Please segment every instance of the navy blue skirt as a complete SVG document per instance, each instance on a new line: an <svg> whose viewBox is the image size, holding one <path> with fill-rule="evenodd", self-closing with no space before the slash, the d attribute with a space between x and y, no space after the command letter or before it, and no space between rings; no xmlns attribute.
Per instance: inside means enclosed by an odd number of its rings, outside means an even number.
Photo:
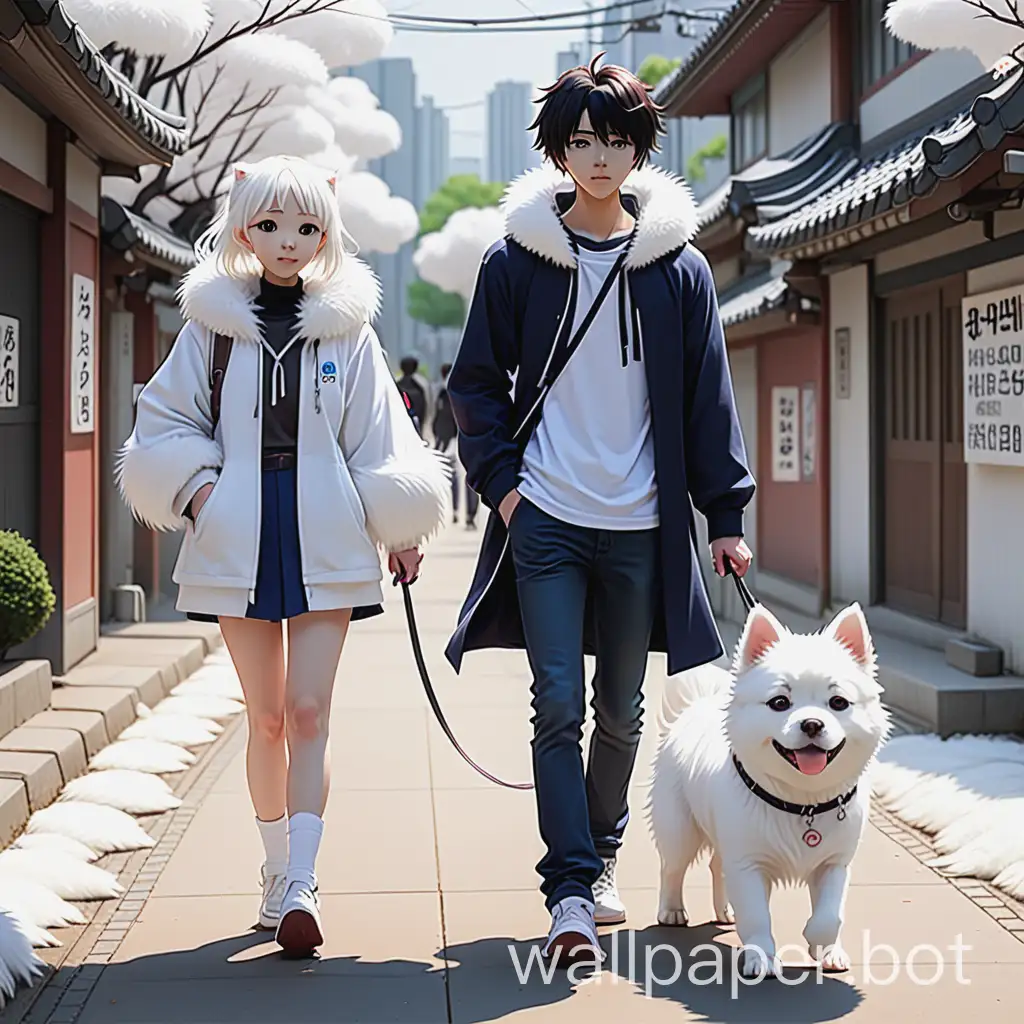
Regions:
<svg viewBox="0 0 1024 1024"><path fill-rule="evenodd" d="M246 618L277 622L303 615L309 610L305 586L303 582L298 520L297 477L294 467L262 470L262 516L255 598L248 606ZM353 608L352 621L368 618L384 613L381 604ZM216 616L188 613L189 620L218 622Z"/></svg>

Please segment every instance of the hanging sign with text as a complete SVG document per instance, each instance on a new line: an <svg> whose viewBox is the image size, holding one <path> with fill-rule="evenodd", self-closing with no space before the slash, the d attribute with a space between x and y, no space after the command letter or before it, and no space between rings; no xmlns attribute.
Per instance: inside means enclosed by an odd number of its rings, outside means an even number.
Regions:
<svg viewBox="0 0 1024 1024"><path fill-rule="evenodd" d="M70 350L71 420L71 433L92 433L95 427L96 319L94 281L76 273L72 283L72 329Z"/></svg>
<svg viewBox="0 0 1024 1024"><path fill-rule="evenodd" d="M20 344L20 321L14 318L0 315L0 408L13 408L19 406L19 366Z"/></svg>
<svg viewBox="0 0 1024 1024"><path fill-rule="evenodd" d="M969 297L962 299L962 321L964 377L964 458L967 463L1024 466L1024 285Z"/></svg>
<svg viewBox="0 0 1024 1024"><path fill-rule="evenodd" d="M800 387L772 387L772 480L776 482L798 482L801 478L800 445L799 440L799 407L801 396Z"/></svg>

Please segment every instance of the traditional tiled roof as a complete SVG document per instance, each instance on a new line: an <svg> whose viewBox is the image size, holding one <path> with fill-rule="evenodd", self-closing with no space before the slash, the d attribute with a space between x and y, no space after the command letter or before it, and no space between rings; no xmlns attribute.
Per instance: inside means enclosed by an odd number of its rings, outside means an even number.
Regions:
<svg viewBox="0 0 1024 1024"><path fill-rule="evenodd" d="M104 241L115 249L122 252L129 250L140 251L143 255L152 257L171 268L184 270L192 267L197 263L192 246L167 229L160 226L143 216L130 211L108 196L104 196L102 201L101 222Z"/></svg>
<svg viewBox="0 0 1024 1024"><path fill-rule="evenodd" d="M126 79L103 58L97 48L82 32L58 0L17 0L17 8L27 23L48 33L79 68L84 79L101 95L108 105L146 141L173 156L181 155L189 145L185 118L163 111L143 99Z"/></svg>
<svg viewBox="0 0 1024 1024"><path fill-rule="evenodd" d="M729 198L732 187L732 178L728 178L724 182L704 199L698 206L698 223L702 229L723 217L728 209Z"/></svg>
<svg viewBox="0 0 1024 1024"><path fill-rule="evenodd" d="M883 218L909 219L908 203L931 193L940 181L961 175L985 152L994 149L1024 124L1024 71L1018 71L987 93L975 99L969 110L962 110L900 140L882 152L856 163L846 177L812 202L776 220L752 228L747 232L748 247L757 252L799 254L812 247L820 248L825 239Z"/></svg>
<svg viewBox="0 0 1024 1024"><path fill-rule="evenodd" d="M831 124L779 156L764 158L733 176L701 205L698 212L703 227L726 215L742 219L749 224L761 224L781 218L805 206L843 180L858 164L856 149L856 127L848 124Z"/></svg>
<svg viewBox="0 0 1024 1024"><path fill-rule="evenodd" d="M792 264L785 261L777 261L769 270L736 282L724 289L720 297L719 311L723 327L727 328L786 307L791 300L798 301L801 312L810 312L817 308L815 300L793 294L789 285L783 276Z"/></svg>
<svg viewBox="0 0 1024 1024"><path fill-rule="evenodd" d="M1024 70L1018 70L1004 79L993 89L977 97L971 107L970 118L957 132L924 139L922 149L925 161L937 178L943 180L955 177L962 173L986 152L996 149L1008 135L1017 133L1024 124Z"/></svg>

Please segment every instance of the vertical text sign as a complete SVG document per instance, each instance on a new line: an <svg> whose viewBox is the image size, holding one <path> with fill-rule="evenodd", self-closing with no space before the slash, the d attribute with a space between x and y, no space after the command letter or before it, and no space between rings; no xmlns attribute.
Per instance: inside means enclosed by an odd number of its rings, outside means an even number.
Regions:
<svg viewBox="0 0 1024 1024"><path fill-rule="evenodd" d="M798 431L800 392L799 387L772 387L772 480L778 482L799 482L801 474Z"/></svg>
<svg viewBox="0 0 1024 1024"><path fill-rule="evenodd" d="M840 328L835 331L835 380L836 398L841 399L849 399L851 390L851 373L850 330L846 328Z"/></svg>
<svg viewBox="0 0 1024 1024"><path fill-rule="evenodd" d="M95 430L95 376L96 318L94 281L77 273L73 278L71 356L71 433L89 433Z"/></svg>
<svg viewBox="0 0 1024 1024"><path fill-rule="evenodd" d="M19 365L20 321L14 318L0 315L0 408L10 408L19 406Z"/></svg>
<svg viewBox="0 0 1024 1024"><path fill-rule="evenodd" d="M967 463L1024 466L1024 285L970 297L962 299L962 319L964 378L964 458Z"/></svg>
<svg viewBox="0 0 1024 1024"><path fill-rule="evenodd" d="M816 412L816 388L812 382L804 386L801 393L802 402L801 415L802 437L802 480L807 481L814 481L816 472L817 439L816 430L817 423Z"/></svg>

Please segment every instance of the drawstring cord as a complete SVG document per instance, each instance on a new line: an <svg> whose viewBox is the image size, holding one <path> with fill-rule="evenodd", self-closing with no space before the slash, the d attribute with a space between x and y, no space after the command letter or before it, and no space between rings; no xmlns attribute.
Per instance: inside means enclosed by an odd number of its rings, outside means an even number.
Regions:
<svg viewBox="0 0 1024 1024"><path fill-rule="evenodd" d="M314 341L314 383L315 387L314 398L315 410L318 415L321 411L320 372L319 354L319 339Z"/></svg>

